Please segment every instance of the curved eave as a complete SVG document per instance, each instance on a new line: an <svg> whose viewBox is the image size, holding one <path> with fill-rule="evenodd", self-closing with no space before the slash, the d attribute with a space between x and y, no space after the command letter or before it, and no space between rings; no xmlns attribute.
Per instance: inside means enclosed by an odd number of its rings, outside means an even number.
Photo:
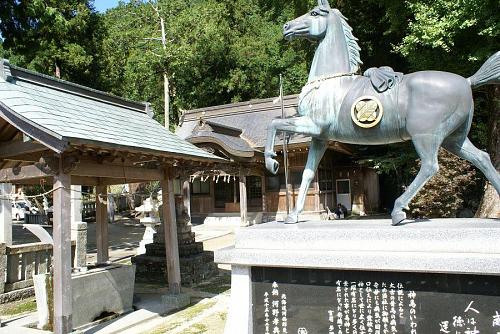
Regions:
<svg viewBox="0 0 500 334"><path fill-rule="evenodd" d="M214 155L213 157L195 156L190 154L186 154L164 151L146 148L130 146L126 146L117 144L83 139L77 138L68 138L69 144L77 147L83 145L88 145L100 148L119 151L136 153L143 154L149 154L154 156L174 158L178 158L186 160L194 161L211 162L226 162L227 160L223 158Z"/></svg>
<svg viewBox="0 0 500 334"><path fill-rule="evenodd" d="M189 142L193 144L206 144L208 143L217 145L230 155L240 158L252 158L255 152L253 150L241 151L243 150L238 150L228 145L220 139L209 136L195 136L197 137L192 137L185 139Z"/></svg>
<svg viewBox="0 0 500 334"><path fill-rule="evenodd" d="M15 112L1 101L0 102L0 117L1 117L14 127L28 136L34 139L58 154L64 152L68 147L68 142L64 137L29 120Z"/></svg>

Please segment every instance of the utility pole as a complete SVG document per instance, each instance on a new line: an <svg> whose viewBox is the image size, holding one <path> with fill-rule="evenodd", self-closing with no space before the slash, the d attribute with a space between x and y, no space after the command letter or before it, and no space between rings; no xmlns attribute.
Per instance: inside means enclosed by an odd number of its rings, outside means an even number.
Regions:
<svg viewBox="0 0 500 334"><path fill-rule="evenodd" d="M163 74L164 78L164 98L165 128L169 129L169 104L170 100L169 93L169 82L168 78L167 73L165 70ZM160 17L161 31L161 35L162 33L161 39L164 50L166 54L166 43L165 26L163 17ZM158 16L159 16L159 12L157 11Z"/></svg>
<svg viewBox="0 0 500 334"><path fill-rule="evenodd" d="M156 41L160 40L163 46L164 54L166 54L167 47L166 44L166 32L164 19L161 15L157 2L155 5L154 1L150 1L149 3L156 14L160 21L161 33L161 38L145 38L145 40L156 40ZM168 74L165 69L163 74L164 82L164 107L165 125L164 123L165 128L169 129L169 106L170 102L169 91L169 83Z"/></svg>

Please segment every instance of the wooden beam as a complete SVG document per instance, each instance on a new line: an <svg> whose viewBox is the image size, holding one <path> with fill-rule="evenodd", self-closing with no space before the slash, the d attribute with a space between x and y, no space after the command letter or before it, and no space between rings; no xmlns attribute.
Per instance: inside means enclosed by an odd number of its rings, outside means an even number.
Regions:
<svg viewBox="0 0 500 334"><path fill-rule="evenodd" d="M30 141L26 142L20 141L12 141L10 142L4 142L0 144L0 159L15 156L20 156L24 154L28 154L43 151L49 149L43 145L36 142Z"/></svg>
<svg viewBox="0 0 500 334"><path fill-rule="evenodd" d="M108 227L107 210L107 206L105 202L103 202L107 200L107 187L99 184L96 188L96 233L97 255L97 263L99 264L106 263L109 259ZM99 195L101 195L101 199L99 199Z"/></svg>
<svg viewBox="0 0 500 334"><path fill-rule="evenodd" d="M85 176L72 176L72 185L96 186L99 185L117 185L130 183L131 180L122 178L101 178ZM134 179L132 183L139 183L151 181L144 179Z"/></svg>
<svg viewBox="0 0 500 334"><path fill-rule="evenodd" d="M16 181L20 181L30 179L35 179L48 177L52 177L53 174L43 171L35 165L30 165L28 166L22 166L15 168L5 168L0 170L0 182L9 182L16 183Z"/></svg>
<svg viewBox="0 0 500 334"><path fill-rule="evenodd" d="M160 180L163 176L162 172L158 169L150 169L135 167L101 164L85 161L81 161L71 173L72 175L79 176L85 176L105 178L120 178L128 181L137 180Z"/></svg>
<svg viewBox="0 0 500 334"><path fill-rule="evenodd" d="M53 230L53 238L54 242L53 253L54 282L53 286L54 316L54 334L64 334L72 332L72 298L71 275L71 250L70 197L70 185L71 183L70 176L62 172L62 166L60 163L60 174L54 177L54 197L53 201L54 207L53 219L54 223Z"/></svg>
<svg viewBox="0 0 500 334"><path fill-rule="evenodd" d="M74 176L73 176L72 175L71 182L72 180L72 185L76 185L93 186L97 186L99 183L99 179L95 177Z"/></svg>
<svg viewBox="0 0 500 334"><path fill-rule="evenodd" d="M47 150L42 150L44 151L29 153L18 155L11 155L13 156L3 158L4 161L20 161L34 163L32 164L39 162L41 157L45 155L46 152L50 152Z"/></svg>
<svg viewBox="0 0 500 334"><path fill-rule="evenodd" d="M180 264L178 246L177 230L175 206L175 197L174 193L173 180L170 173L167 171L164 176L160 181L162 192L162 196L163 206L162 204L165 243L166 253L166 260L169 290L171 294L179 294L181 285Z"/></svg>

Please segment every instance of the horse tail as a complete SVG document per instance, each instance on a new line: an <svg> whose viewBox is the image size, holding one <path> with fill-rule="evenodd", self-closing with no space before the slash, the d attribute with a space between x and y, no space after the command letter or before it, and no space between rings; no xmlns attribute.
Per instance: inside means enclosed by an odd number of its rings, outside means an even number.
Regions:
<svg viewBox="0 0 500 334"><path fill-rule="evenodd" d="M470 84L472 88L475 88L487 84L496 84L500 83L500 51L498 51L490 57L473 76L469 77L467 80Z"/></svg>

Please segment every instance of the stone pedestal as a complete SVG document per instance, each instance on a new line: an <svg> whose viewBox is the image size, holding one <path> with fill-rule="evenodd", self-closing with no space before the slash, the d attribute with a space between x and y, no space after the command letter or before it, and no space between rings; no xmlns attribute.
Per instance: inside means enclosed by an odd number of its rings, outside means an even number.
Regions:
<svg viewBox="0 0 500 334"><path fill-rule="evenodd" d="M498 241L500 222L496 220L466 219L438 219L411 223L393 228L389 220L343 221L326 221L308 222L290 225L274 222L237 230L235 247L215 252L215 262L232 265L232 293L230 310L225 332L246 334L266 332L295 333L345 332L347 327L360 333L379 327L381 332L422 333L440 332L440 328L455 330L452 322L460 317L463 330L497 333L500 329L500 322L494 322L500 299L500 245Z"/></svg>
<svg viewBox="0 0 500 334"><path fill-rule="evenodd" d="M214 263L213 252L203 251L203 243L195 241L195 233L191 231L191 227L189 215L185 214L177 217L177 231L179 250L181 277L182 286L190 286L217 275L218 271L217 265ZM145 245L146 253L132 258L132 263L136 264L136 282L167 282L167 275L165 263L166 260L163 224L161 224L154 235L152 243Z"/></svg>

